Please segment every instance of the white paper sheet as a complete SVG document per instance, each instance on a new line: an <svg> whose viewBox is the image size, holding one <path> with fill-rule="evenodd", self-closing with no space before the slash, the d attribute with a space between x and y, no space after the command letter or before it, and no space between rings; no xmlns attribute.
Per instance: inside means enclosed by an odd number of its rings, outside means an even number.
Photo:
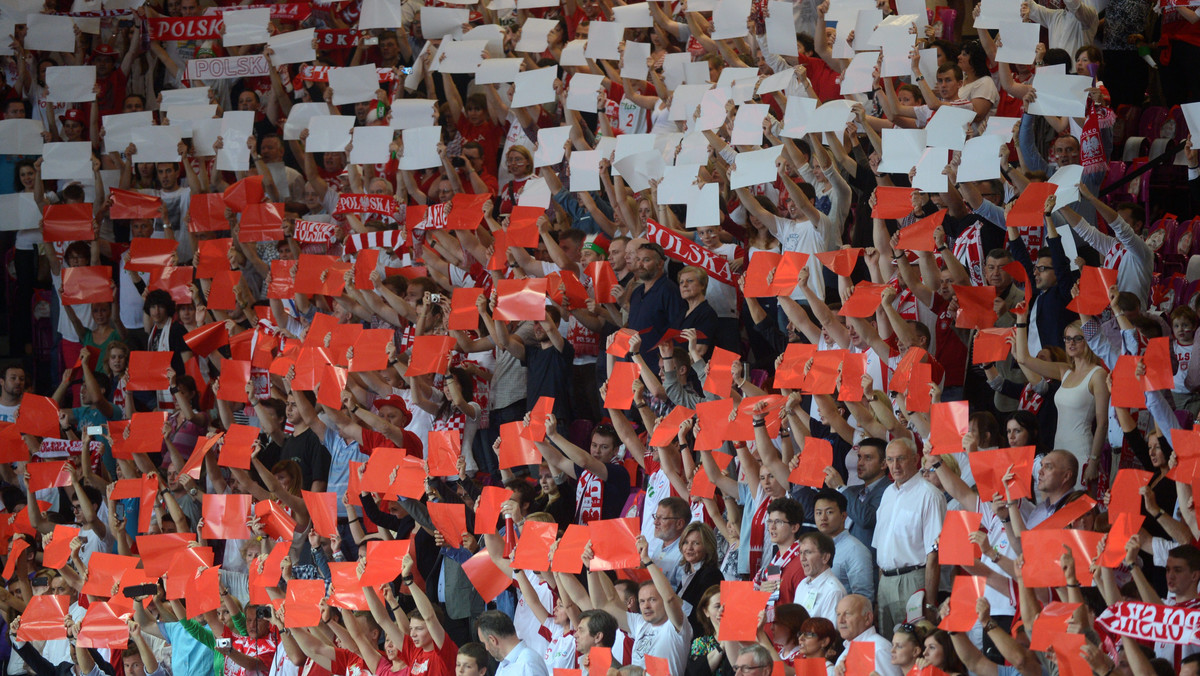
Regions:
<svg viewBox="0 0 1200 676"><path fill-rule="evenodd" d="M43 161L41 171L42 179L77 179L81 177L92 175L92 158L89 142L58 142L58 143L44 143L42 153Z"/></svg>
<svg viewBox="0 0 1200 676"><path fill-rule="evenodd" d="M835 99L820 105L811 116L807 128L807 133L823 133L830 132L840 134L844 132L847 124L854 118L853 102L843 99Z"/></svg>
<svg viewBox="0 0 1200 676"><path fill-rule="evenodd" d="M623 24L626 28L652 28L654 24L650 13L649 6L644 3L639 4L619 5L612 6L612 12L615 22Z"/></svg>
<svg viewBox="0 0 1200 676"><path fill-rule="evenodd" d="M1083 166L1078 164L1064 166L1057 169L1054 174L1050 177L1049 182L1058 186L1054 193L1056 198L1054 210L1056 212L1063 208L1079 202L1080 196L1078 185L1083 179Z"/></svg>
<svg viewBox="0 0 1200 676"><path fill-rule="evenodd" d="M936 82L936 78L938 65L938 51L935 47L919 50L919 61L918 63L919 71L928 83L932 83Z"/></svg>
<svg viewBox="0 0 1200 676"><path fill-rule="evenodd" d="M1036 92L1036 98L1028 107L1028 113L1036 115L1076 117L1083 117L1086 113L1086 89L1091 87L1092 80L1089 76L1062 75L1038 71L1031 82Z"/></svg>
<svg viewBox="0 0 1200 676"><path fill-rule="evenodd" d="M646 81L649 73L648 59L651 55L652 47L651 43L645 43L626 41L622 58L620 74L622 78L627 78L638 81Z"/></svg>
<svg viewBox="0 0 1200 676"><path fill-rule="evenodd" d="M911 60L910 56L913 45L907 45L898 42L894 43L889 42L883 46L883 62L881 66L881 77L909 77L912 73Z"/></svg>
<svg viewBox="0 0 1200 676"><path fill-rule="evenodd" d="M167 107L173 105L180 104L184 105L191 104L208 104L210 101L210 89L207 85L188 88L164 90L160 92L161 99L160 107Z"/></svg>
<svg viewBox="0 0 1200 676"><path fill-rule="evenodd" d="M0 231L33 230L41 227L42 211L38 206L33 193L10 193L0 195L0 212L5 214L6 218L0 220Z"/></svg>
<svg viewBox="0 0 1200 676"><path fill-rule="evenodd" d="M795 80L795 71L791 69L788 69L769 75L760 82L755 93L760 96L766 94L786 90Z"/></svg>
<svg viewBox="0 0 1200 676"><path fill-rule="evenodd" d="M982 0L979 17L974 20L975 28L999 29L1004 23L1022 23L1021 13L1020 15L1021 0Z"/></svg>
<svg viewBox="0 0 1200 676"><path fill-rule="evenodd" d="M226 111L222 117L221 134L224 146L217 152L216 169L224 171L248 171L250 152L247 141L255 133L253 128L255 113L251 111Z"/></svg>
<svg viewBox="0 0 1200 676"><path fill-rule="evenodd" d="M95 101L96 66L49 66L46 71L45 80L48 91L46 97L47 102L64 103L86 102Z"/></svg>
<svg viewBox="0 0 1200 676"><path fill-rule="evenodd" d="M515 81L515 88L511 103L511 108L517 108L553 102L555 98L554 83L559 69L555 66L520 72Z"/></svg>
<svg viewBox="0 0 1200 676"><path fill-rule="evenodd" d="M327 115L325 116L315 116L310 119L308 125L309 132L305 148L307 152L344 152L346 147L351 141L351 129L354 125L355 120L354 116L339 116Z"/></svg>
<svg viewBox="0 0 1200 676"><path fill-rule="evenodd" d="M1064 253L1064 254L1069 261L1071 270L1075 271L1079 271L1080 267L1077 262L1078 255L1078 247L1073 230L1068 227L1058 228Z"/></svg>
<svg viewBox="0 0 1200 676"><path fill-rule="evenodd" d="M286 120L283 131L283 140L299 140L301 132L308 127L310 120L314 117L331 115L328 105L324 103L304 102L293 104L291 111Z"/></svg>
<svg viewBox="0 0 1200 676"><path fill-rule="evenodd" d="M390 158L390 146L393 140L394 131L391 127L373 126L353 127L352 132L353 143L349 158L351 164L367 165L374 164L386 164Z"/></svg>
<svg viewBox="0 0 1200 676"><path fill-rule="evenodd" d="M482 54L489 44L484 40L471 40L455 41L443 40L434 59L435 69L441 72L455 74L474 74L483 60Z"/></svg>
<svg viewBox="0 0 1200 676"><path fill-rule="evenodd" d="M841 95L865 93L872 90L874 83L874 70L879 61L881 53L876 51L864 51L856 54L843 74L840 91Z"/></svg>
<svg viewBox="0 0 1200 676"><path fill-rule="evenodd" d="M916 164L918 160L922 155L926 146L926 135L924 129L906 129L895 128L881 130L881 134L883 149L878 169L879 173L892 173L907 174Z"/></svg>
<svg viewBox="0 0 1200 676"><path fill-rule="evenodd" d="M695 184L697 180L700 165L694 164L665 166L662 180L658 187L657 200L659 204L687 204L698 188Z"/></svg>
<svg viewBox="0 0 1200 676"><path fill-rule="evenodd" d="M668 119L672 121L681 121L691 119L705 94L713 85L685 84L674 89L670 108L668 112Z"/></svg>
<svg viewBox="0 0 1200 676"><path fill-rule="evenodd" d="M964 146L956 176L959 182L968 182L995 179L1001 178L1001 169L999 156L1001 149L1005 144L1001 136L995 135L984 135L967 140Z"/></svg>
<svg viewBox="0 0 1200 676"><path fill-rule="evenodd" d="M695 164L699 165L706 164L709 160L711 150L707 138L700 132L689 132L683 136L677 146L674 161L675 165Z"/></svg>
<svg viewBox="0 0 1200 676"><path fill-rule="evenodd" d="M1200 102L1193 102L1181 104L1181 111L1185 118L1189 133L1194 137L1200 138Z"/></svg>
<svg viewBox="0 0 1200 676"><path fill-rule="evenodd" d="M489 58L497 59L506 57L504 45L505 35L500 26L493 24L486 24L476 26L465 33L462 37L462 41L486 41L486 50L489 54Z"/></svg>
<svg viewBox="0 0 1200 676"><path fill-rule="evenodd" d="M521 53L525 52L538 54L545 51L548 46L548 34L558 23L553 20L530 17L525 20L521 27L521 36L514 48L515 52Z"/></svg>
<svg viewBox="0 0 1200 676"><path fill-rule="evenodd" d="M516 5L517 9L522 10L544 8L555 8L559 6L560 2L559 0L517 0ZM495 9L495 3L493 3L491 8Z"/></svg>
<svg viewBox="0 0 1200 676"><path fill-rule="evenodd" d="M292 198L288 180L286 164L282 162L266 163L266 168L275 184L275 187L280 200L286 201Z"/></svg>
<svg viewBox="0 0 1200 676"><path fill-rule="evenodd" d="M437 146L441 138L441 126L436 126L406 129L402 131L403 152L399 160L399 168L405 170L416 170L440 167L441 161L437 151Z"/></svg>
<svg viewBox="0 0 1200 676"><path fill-rule="evenodd" d="M854 27L855 34L852 46L856 52L872 49L871 41L875 28L883 19L882 11L876 8L858 10ZM839 31L838 39L847 37Z"/></svg>
<svg viewBox="0 0 1200 676"><path fill-rule="evenodd" d="M868 44L873 47L881 47L889 41L894 40L899 36L911 35L914 43L916 36L911 32L917 21L917 15L895 14L882 19L875 27L869 40Z"/></svg>
<svg viewBox="0 0 1200 676"><path fill-rule="evenodd" d="M534 169L561 163L565 153L565 145L570 135L571 125L537 129L537 145L534 154Z"/></svg>
<svg viewBox="0 0 1200 676"><path fill-rule="evenodd" d="M316 51L312 46L312 42L315 36L315 29L309 28L279 34L269 38L268 45L274 52L271 58L272 64L277 65L309 62L316 59Z"/></svg>
<svg viewBox="0 0 1200 676"><path fill-rule="evenodd" d="M34 13L27 16L27 31L24 41L24 45L27 50L58 52L74 52L75 46L74 22L71 17L65 16Z"/></svg>
<svg viewBox="0 0 1200 676"><path fill-rule="evenodd" d="M132 130L132 141L137 149L133 159L138 163L178 162L180 158L178 151L178 146L182 138L179 128L167 126L138 127Z"/></svg>
<svg viewBox="0 0 1200 676"><path fill-rule="evenodd" d="M924 0L896 0L897 9L899 14L904 15L910 15L916 17L918 31L922 36L924 27L928 25L928 17L926 9L926 4Z"/></svg>
<svg viewBox="0 0 1200 676"><path fill-rule="evenodd" d="M462 36L462 25L469 22L470 9L464 8L438 7L426 5L421 10L420 14L422 35L427 39L441 39L448 35L452 35L458 38Z"/></svg>
<svg viewBox="0 0 1200 676"><path fill-rule="evenodd" d="M172 127L180 129L181 138L192 138L195 124L199 121L213 119L216 115L218 106L214 104L200 104L198 105L173 105L168 108L164 107L162 110L167 124Z"/></svg>
<svg viewBox="0 0 1200 676"><path fill-rule="evenodd" d="M806 133L805 129L809 120L817 108L818 100L811 98L788 96L781 127L780 136L788 138L802 138Z"/></svg>
<svg viewBox="0 0 1200 676"><path fill-rule="evenodd" d="M601 59L616 60L620 59L619 46L624 39L624 25L616 22L592 21L589 25L589 33L585 50L586 57L590 59Z"/></svg>
<svg viewBox="0 0 1200 676"><path fill-rule="evenodd" d="M735 83L741 81L749 80L757 82L759 74L757 68L741 67L724 67L720 72L716 86L724 89L731 90ZM706 71L707 73L707 63L702 63Z"/></svg>
<svg viewBox="0 0 1200 676"><path fill-rule="evenodd" d="M735 145L761 145L763 141L763 121L769 112L769 104L746 104L739 107L734 117L734 122L730 142Z"/></svg>
<svg viewBox="0 0 1200 676"><path fill-rule="evenodd" d="M688 202L685 227L693 228L721 225L721 216L719 208L720 185L716 183L709 183L700 187L693 195L692 199Z"/></svg>
<svg viewBox="0 0 1200 676"><path fill-rule="evenodd" d="M592 113L597 112L598 104L598 94L601 88L604 76L599 74L583 73L573 75L568 86L566 105L568 110Z"/></svg>
<svg viewBox="0 0 1200 676"><path fill-rule="evenodd" d="M380 88L379 77L376 67L373 63L364 65L351 67L330 69L328 76L329 85L333 90L333 104L336 106L374 100L377 96L376 92Z"/></svg>
<svg viewBox="0 0 1200 676"><path fill-rule="evenodd" d="M588 151L573 151L569 158L570 186L571 191L588 191L599 190L601 186L599 167L599 163L602 158L599 150L592 150Z"/></svg>
<svg viewBox="0 0 1200 676"><path fill-rule="evenodd" d="M1005 143L1012 142L1014 127L1021 118L1013 117L994 116L987 119L983 134L988 135L994 135L1003 138Z"/></svg>
<svg viewBox="0 0 1200 676"><path fill-rule="evenodd" d="M436 124L436 101L425 99L393 99L391 113L391 129L399 129L433 126Z"/></svg>
<svg viewBox="0 0 1200 676"><path fill-rule="evenodd" d="M707 62L701 61L695 62L688 62L684 64L684 81L688 84L707 84L711 83L710 70Z"/></svg>
<svg viewBox="0 0 1200 676"><path fill-rule="evenodd" d="M358 25L358 30L383 29L394 29L402 26L402 0L363 0Z"/></svg>
<svg viewBox="0 0 1200 676"><path fill-rule="evenodd" d="M615 164L624 158L644 151L653 147L658 135L646 133L644 134L626 134L616 137L613 153L613 175L618 175Z"/></svg>
<svg viewBox="0 0 1200 676"><path fill-rule="evenodd" d="M227 47L234 46L256 45L267 42L270 37L268 30L268 25L270 18L270 8L254 8L233 10L229 9L222 11L222 15L225 28L223 38L223 45Z"/></svg>
<svg viewBox="0 0 1200 676"><path fill-rule="evenodd" d="M1041 25L1034 23L1018 23L1004 22L999 28L999 36L1001 45L998 49L995 60L1000 63L1004 63L1024 65L1033 65L1036 55L1036 48L1040 38Z"/></svg>
<svg viewBox="0 0 1200 676"><path fill-rule="evenodd" d="M212 157L216 155L215 144L221 133L223 121L219 118L198 120L192 123L192 139L193 153L198 157Z"/></svg>
<svg viewBox="0 0 1200 676"><path fill-rule="evenodd" d="M926 143L935 147L961 150L966 141L965 127L975 119L974 110L943 105L937 110L926 126Z"/></svg>
<svg viewBox="0 0 1200 676"><path fill-rule="evenodd" d="M585 55L587 40L583 39L576 39L570 41L564 46L560 55L560 65L567 67L583 67L587 66L587 59Z"/></svg>
<svg viewBox="0 0 1200 676"><path fill-rule="evenodd" d="M0 120L0 155L41 155L44 143L42 134L45 130L41 120L17 118Z"/></svg>
<svg viewBox="0 0 1200 676"><path fill-rule="evenodd" d="M912 183L913 187L922 192L931 193L942 193L948 191L948 177L942 173L945 169L949 158L949 150L942 148L926 148L916 165L917 170Z"/></svg>
<svg viewBox="0 0 1200 676"><path fill-rule="evenodd" d="M0 14L0 56L13 56L15 53L12 47L17 21L13 18Z"/></svg>
<svg viewBox="0 0 1200 676"><path fill-rule="evenodd" d="M794 57L798 56L798 42L794 20L792 3L779 0L768 0L767 5L768 16L765 21L767 44L771 52L777 55Z"/></svg>
<svg viewBox="0 0 1200 676"><path fill-rule="evenodd" d="M751 7L751 0L719 0L713 12L713 28L711 37L715 40L743 37L748 35L747 21Z"/></svg>
<svg viewBox="0 0 1200 676"><path fill-rule="evenodd" d="M552 197L552 193L544 178L534 176L527 180L518 198L518 206L526 206L543 208L544 209L549 207Z"/></svg>
<svg viewBox="0 0 1200 676"><path fill-rule="evenodd" d="M614 163L614 167L634 192L638 192L649 189L651 180L661 180L666 165L661 154L655 150L647 150L623 158Z"/></svg>
<svg viewBox="0 0 1200 676"><path fill-rule="evenodd" d="M736 157L729 181L731 189L746 187L772 182L778 177L776 162L782 151L782 146L774 146L765 149L740 153Z"/></svg>
<svg viewBox="0 0 1200 676"><path fill-rule="evenodd" d="M729 100L729 93L724 88L716 87L705 92L700 103L700 116L695 120L694 129L701 131L710 131L721 127L727 121L727 114L726 105Z"/></svg>

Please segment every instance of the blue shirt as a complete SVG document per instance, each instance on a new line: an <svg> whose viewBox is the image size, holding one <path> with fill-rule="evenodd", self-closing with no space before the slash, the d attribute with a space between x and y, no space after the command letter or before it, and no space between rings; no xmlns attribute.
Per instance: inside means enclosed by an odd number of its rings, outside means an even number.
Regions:
<svg viewBox="0 0 1200 676"><path fill-rule="evenodd" d="M682 298L677 285L663 274L647 292L644 283L638 281L630 297L628 320L625 326L641 333L642 356L652 370L656 370L659 361L657 345L668 328L680 326L687 309L687 305Z"/></svg>
<svg viewBox="0 0 1200 676"><path fill-rule="evenodd" d="M369 457L362 453L357 442L345 440L332 425L327 425L324 437L324 444L331 456L330 467L328 475L326 491L341 495L348 489L350 474L350 462L365 462ZM348 516L343 501L337 500L337 513L339 518Z"/></svg>
<svg viewBox="0 0 1200 676"><path fill-rule="evenodd" d="M163 636L172 646L171 661L172 673L179 674L191 674L195 675L213 673L213 653L207 646L189 634L179 622L164 623L160 621L158 626Z"/></svg>

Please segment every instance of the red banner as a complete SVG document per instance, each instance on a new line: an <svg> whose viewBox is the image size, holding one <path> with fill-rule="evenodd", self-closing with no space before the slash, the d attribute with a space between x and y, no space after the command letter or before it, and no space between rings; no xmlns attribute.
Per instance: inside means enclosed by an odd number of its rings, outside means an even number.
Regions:
<svg viewBox="0 0 1200 676"><path fill-rule="evenodd" d="M332 238L336 226L332 223L303 220L298 220L295 226L294 237L298 242L305 243L328 244Z"/></svg>
<svg viewBox="0 0 1200 676"><path fill-rule="evenodd" d="M347 49L356 46L358 42L357 35L357 31L350 29L317 29L315 33L318 49L330 50L333 49Z"/></svg>
<svg viewBox="0 0 1200 676"><path fill-rule="evenodd" d="M1110 632L1122 636L1129 636L1141 641L1193 645L1200 645L1200 609L1183 608L1139 602L1121 602L1108 607L1102 615L1096 619L1096 624Z"/></svg>
<svg viewBox="0 0 1200 676"><path fill-rule="evenodd" d="M220 27L224 24L221 16L199 16L201 17L153 18L147 19L149 39L155 41L205 40L220 39Z"/></svg>
<svg viewBox="0 0 1200 676"><path fill-rule="evenodd" d="M339 196L336 210L334 215L339 215L347 213L369 213L387 216L391 216L397 213L399 208L394 197L387 195L353 194L344 194Z"/></svg>
<svg viewBox="0 0 1200 676"><path fill-rule="evenodd" d="M212 16L227 9L231 11L238 11L246 9L267 8L271 10L271 20L294 21L298 22L310 17L312 10L312 5L308 3L280 3L278 4L261 4L239 5L235 7L222 8L212 7L208 8L204 11L205 16Z"/></svg>
<svg viewBox="0 0 1200 676"><path fill-rule="evenodd" d="M317 82L328 82L328 73L331 67L327 66L313 66L305 64L301 66L295 79L302 81ZM383 68L376 68L381 82L391 82L393 78L392 70Z"/></svg>
<svg viewBox="0 0 1200 676"><path fill-rule="evenodd" d="M705 269L709 276L729 285L734 285L735 281L727 260L714 254L706 248L667 229L652 220L647 219L647 239L661 246L669 257L686 265L697 266Z"/></svg>

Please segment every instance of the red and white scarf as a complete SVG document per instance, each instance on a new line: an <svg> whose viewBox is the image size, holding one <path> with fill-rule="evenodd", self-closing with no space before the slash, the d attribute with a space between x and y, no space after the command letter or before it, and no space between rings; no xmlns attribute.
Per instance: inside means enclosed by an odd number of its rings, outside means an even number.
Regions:
<svg viewBox="0 0 1200 676"><path fill-rule="evenodd" d="M767 508L770 501L765 494L762 501L752 517L750 537L749 569L757 574L763 557L766 538L766 526Z"/></svg>

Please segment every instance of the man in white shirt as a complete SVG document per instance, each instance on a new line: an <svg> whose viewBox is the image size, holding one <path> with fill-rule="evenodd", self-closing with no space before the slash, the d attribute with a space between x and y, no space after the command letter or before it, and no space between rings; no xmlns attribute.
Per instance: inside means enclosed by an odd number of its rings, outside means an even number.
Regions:
<svg viewBox="0 0 1200 676"><path fill-rule="evenodd" d="M3 379L0 383L0 422L15 422L26 385L26 372L22 366L14 364L6 367L3 372Z"/></svg>
<svg viewBox="0 0 1200 676"><path fill-rule="evenodd" d="M615 617L620 628L635 639L629 663L644 668L646 655L650 655L668 660L670 674L683 674L692 638L691 626L683 610L681 600L660 568L649 559L647 539L639 535L636 541L642 567L647 569L653 579L642 584L638 591L639 613L627 612L606 573L589 570L592 558L591 544L584 550L583 561L589 568L588 579L591 598L604 600L601 608Z"/></svg>
<svg viewBox="0 0 1200 676"><path fill-rule="evenodd" d="M836 623L836 609L839 603L846 595L845 588L833 573L831 566L835 553L835 545L830 537L818 531L805 533L799 539L799 556L805 576L797 586L794 597L794 602L804 607L811 617L822 617Z"/></svg>
<svg viewBox="0 0 1200 676"><path fill-rule="evenodd" d="M550 676L543 657L527 646L516 636L515 627L510 617L501 611L492 610L482 613L476 620L476 626L479 639L491 656L499 663L495 672L496 676Z"/></svg>
<svg viewBox="0 0 1200 676"><path fill-rule="evenodd" d="M881 576L877 592L879 632L889 638L895 625L907 620L906 606L911 596L922 589L927 591L924 607L925 613L933 621L936 617L935 595L939 582L937 546L946 512L946 500L941 491L918 475L919 463L915 446L910 439L895 439L887 445L885 459L894 482L884 492L877 515L877 523L873 540Z"/></svg>
<svg viewBox="0 0 1200 676"><path fill-rule="evenodd" d="M891 663L891 643L874 630L873 624L875 620L870 601L860 595L849 595L842 599L837 606L836 613L837 630L847 645L852 642L869 642L875 645L875 671L881 676L901 676L901 671ZM835 666L844 665L850 651L846 649L840 656Z"/></svg>

